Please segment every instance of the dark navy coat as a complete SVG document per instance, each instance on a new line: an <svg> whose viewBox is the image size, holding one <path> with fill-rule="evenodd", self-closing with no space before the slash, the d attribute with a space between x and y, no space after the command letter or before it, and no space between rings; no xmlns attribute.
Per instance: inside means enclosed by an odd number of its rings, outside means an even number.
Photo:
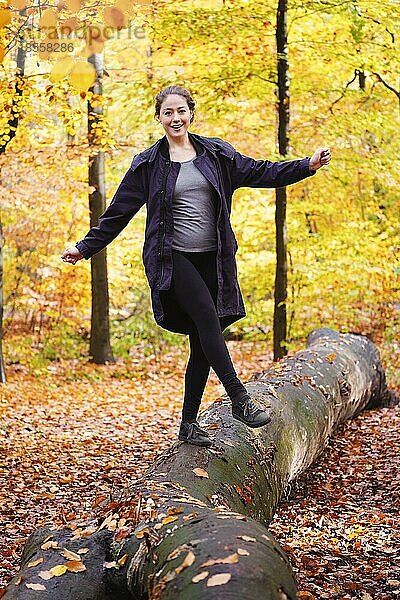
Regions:
<svg viewBox="0 0 400 600"><path fill-rule="evenodd" d="M109 206L100 218L98 225L90 229L83 240L75 245L86 259L100 251L116 237L143 205L147 206L145 237L142 255L146 274L151 290L152 306L155 319L160 326L175 332L188 333L191 327L191 320L178 306L171 289L173 228L172 205L173 193L181 164L170 160L167 139L166 135L149 148L135 156L129 169L122 180ZM256 160L239 153L228 143L220 139L201 136L188 132L189 138L196 150L197 156L193 162L213 187L214 200L217 204L217 280L218 284L217 309L222 328L245 316L245 310L238 282L235 256L237 249L237 243L230 221L231 204L233 192L240 187L271 188L287 186L314 174L309 168L309 157L299 160L276 162L265 160Z"/></svg>

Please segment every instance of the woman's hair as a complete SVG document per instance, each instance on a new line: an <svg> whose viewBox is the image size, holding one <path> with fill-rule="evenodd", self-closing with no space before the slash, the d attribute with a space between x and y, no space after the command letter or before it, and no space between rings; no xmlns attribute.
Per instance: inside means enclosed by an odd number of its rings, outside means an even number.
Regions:
<svg viewBox="0 0 400 600"><path fill-rule="evenodd" d="M194 113L195 107L195 102L192 97L189 91L182 87L177 85L173 85L167 87L163 89L156 95L155 102L155 116L160 116L161 105L165 101L168 96L173 94L182 96L187 102L189 108L192 113ZM194 118L194 114L192 114L190 122L192 122Z"/></svg>

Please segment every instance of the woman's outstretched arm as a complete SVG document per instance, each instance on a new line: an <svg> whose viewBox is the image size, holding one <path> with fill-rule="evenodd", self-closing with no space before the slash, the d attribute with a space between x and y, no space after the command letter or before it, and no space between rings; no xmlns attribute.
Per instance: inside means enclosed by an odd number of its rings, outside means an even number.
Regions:
<svg viewBox="0 0 400 600"><path fill-rule="evenodd" d="M110 204L103 214L99 219L99 224L91 228L83 239L74 246L68 247L64 252L61 257L65 262L75 263L83 258L89 258L103 249L118 235L146 202L146 197L142 180L140 169L135 171L129 169L122 180Z"/></svg>
<svg viewBox="0 0 400 600"><path fill-rule="evenodd" d="M329 164L331 157L329 148L320 148L314 152L311 158L307 157L299 160L281 161L274 162L267 160L258 160L244 155L236 151L231 163L232 177L232 181L234 189L241 187L270 188L283 187L295 183L312 175L320 168L325 165Z"/></svg>

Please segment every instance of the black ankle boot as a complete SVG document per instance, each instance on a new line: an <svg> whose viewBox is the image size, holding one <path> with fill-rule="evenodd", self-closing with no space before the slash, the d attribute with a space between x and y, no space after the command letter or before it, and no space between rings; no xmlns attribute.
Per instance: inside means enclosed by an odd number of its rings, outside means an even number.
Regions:
<svg viewBox="0 0 400 600"><path fill-rule="evenodd" d="M236 419L242 422L251 428L255 428L263 426L270 422L271 420L270 416L262 409L255 404L248 394L246 394L238 399L234 399L232 402L232 416Z"/></svg>
<svg viewBox="0 0 400 600"><path fill-rule="evenodd" d="M192 422L181 422L178 439L182 441L185 441L190 444L204 447L208 447L213 444L209 438L208 434L205 430L201 429L197 421Z"/></svg>

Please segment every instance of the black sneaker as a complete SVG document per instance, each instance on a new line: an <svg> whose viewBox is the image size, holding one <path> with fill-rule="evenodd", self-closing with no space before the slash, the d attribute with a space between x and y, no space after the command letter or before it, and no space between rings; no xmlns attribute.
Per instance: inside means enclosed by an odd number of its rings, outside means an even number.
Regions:
<svg viewBox="0 0 400 600"><path fill-rule="evenodd" d="M263 426L270 422L271 420L270 416L262 409L255 404L248 394L246 394L237 401L232 403L232 416L236 419L242 422L251 428L255 428Z"/></svg>
<svg viewBox="0 0 400 600"><path fill-rule="evenodd" d="M197 421L192 422L181 422L178 439L182 441L185 441L190 444L199 446L208 447L212 445L212 443L207 432L205 430L201 429Z"/></svg>

